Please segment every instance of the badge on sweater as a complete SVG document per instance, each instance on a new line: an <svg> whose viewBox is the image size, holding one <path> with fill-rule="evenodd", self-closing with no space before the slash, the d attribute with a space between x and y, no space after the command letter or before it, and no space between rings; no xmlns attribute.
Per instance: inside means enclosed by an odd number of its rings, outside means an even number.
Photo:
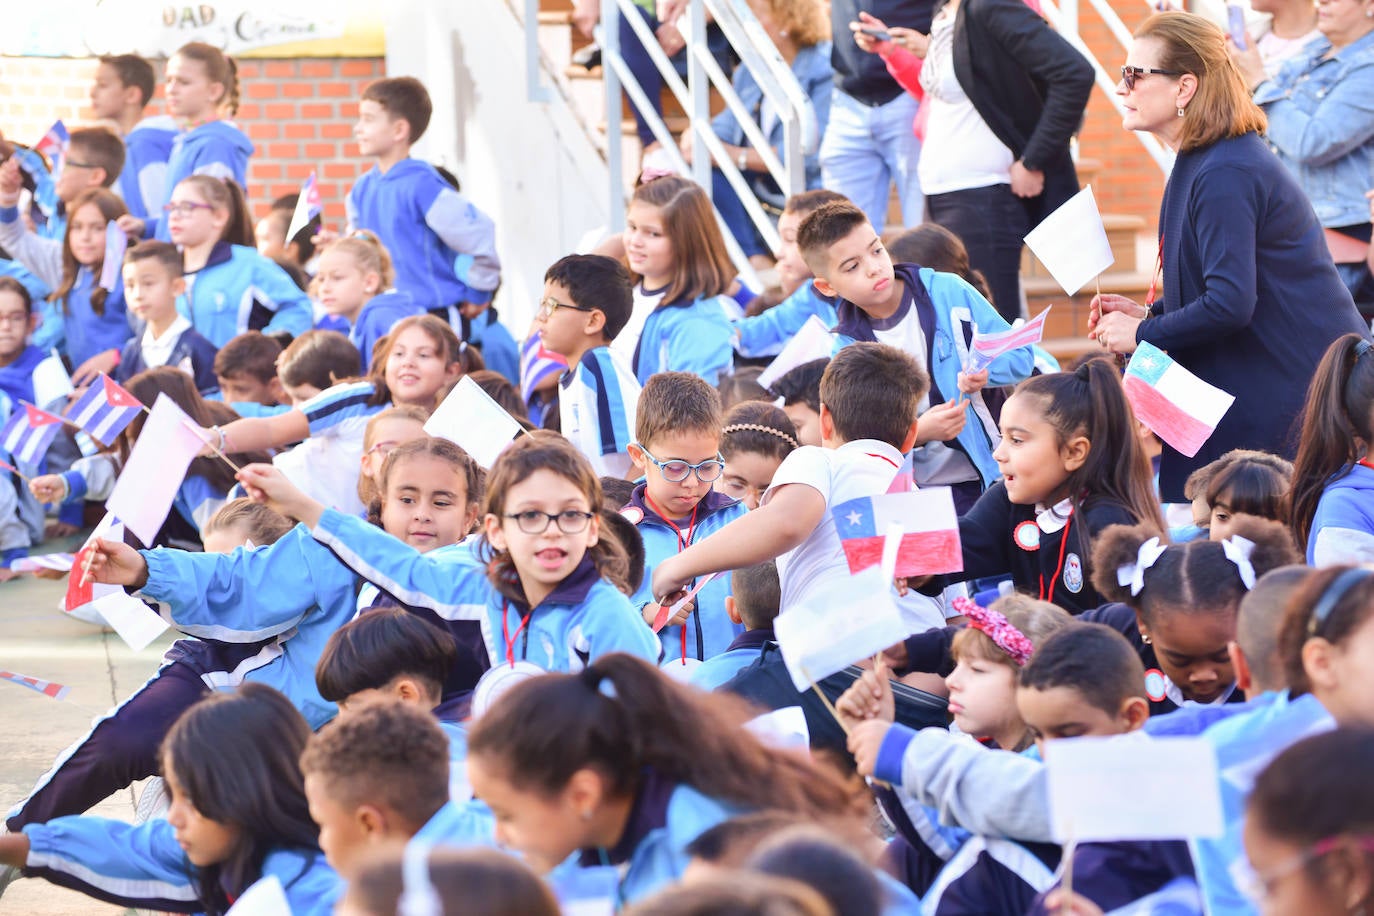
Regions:
<svg viewBox="0 0 1374 916"><path fill-rule="evenodd" d="M1149 699L1153 702L1161 702L1167 697L1167 684L1164 673L1156 668L1150 668L1145 675L1145 688Z"/></svg>
<svg viewBox="0 0 1374 916"><path fill-rule="evenodd" d="M1080 593L1084 584L1084 574L1082 564L1078 554L1070 553L1066 556L1063 574L1063 580L1066 587L1074 594Z"/></svg>
<svg viewBox="0 0 1374 916"><path fill-rule="evenodd" d="M620 510L620 514L632 524L637 526L645 517L643 510L636 506L631 505L625 507Z"/></svg>
<svg viewBox="0 0 1374 916"><path fill-rule="evenodd" d="M1041 530L1038 524L1033 520L1026 520L1016 526L1013 535L1016 545L1024 551L1037 551L1040 547L1040 540Z"/></svg>

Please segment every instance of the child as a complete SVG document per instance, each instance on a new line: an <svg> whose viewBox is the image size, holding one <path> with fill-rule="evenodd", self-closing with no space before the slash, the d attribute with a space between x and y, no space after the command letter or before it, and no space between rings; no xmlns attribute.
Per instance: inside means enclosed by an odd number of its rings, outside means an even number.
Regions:
<svg viewBox="0 0 1374 916"><path fill-rule="evenodd" d="M246 204L236 183L198 173L182 180L173 188L171 201L166 205L169 238L182 249L188 290L179 302L179 310L189 318L195 328L215 345L221 347L235 336L249 330L296 335L311 328L312 316L308 298L279 266L258 254L249 244Z"/></svg>
<svg viewBox="0 0 1374 916"><path fill-rule="evenodd" d="M411 148L425 132L433 109L424 84L411 77L391 77L373 82L363 91L355 133L361 155L377 162L349 191L347 203L349 229L370 229L396 257L396 287L424 309L447 311L448 306L488 303L500 281L500 267L495 248L495 228L491 219L445 182L431 165L409 157Z"/></svg>
<svg viewBox="0 0 1374 916"><path fill-rule="evenodd" d="M43 350L60 346L74 367L73 384L84 385L101 372L111 371L118 362L120 352L132 333L126 313L122 283L108 291L99 286L105 251L106 225L125 212L123 203L113 193L100 188L81 192L71 199L63 242L41 239L27 232L14 206L18 188L4 168L0 166L0 246L14 253L54 290L51 302L35 332L35 345Z"/></svg>
<svg viewBox="0 0 1374 916"><path fill-rule="evenodd" d="M113 376L120 383L145 370L168 364L190 374L202 396L209 396L219 389L215 368L217 349L194 329L189 320L177 312L177 299L185 290L181 254L171 243L150 241L138 244L128 251L122 271L126 299L133 315L146 324L143 335L126 343Z"/></svg>
<svg viewBox="0 0 1374 916"><path fill-rule="evenodd" d="M771 561L733 570L730 580L731 594L724 598L726 612L732 623L743 626L745 630L731 642L725 651L707 660L691 674L690 683L704 690L715 690L756 659L765 643L774 640L773 623L780 610L780 587L776 564Z"/></svg>
<svg viewBox="0 0 1374 916"><path fill-rule="evenodd" d="M738 309L726 294L736 276L708 198L699 186L685 178L669 175L646 182L636 190L627 211L624 241L630 268L636 279L633 311L627 324L614 342L614 348L629 359L641 384L656 373L671 371L694 373L713 385L733 366L733 332L728 317Z"/></svg>
<svg viewBox="0 0 1374 916"><path fill-rule="evenodd" d="M464 810L449 799L449 742L429 712L395 700L372 702L341 717L310 738L300 761L310 813L320 827L320 846L330 864L346 880L350 880L383 843L400 841L428 845L465 845L490 841L491 819L480 810Z"/></svg>
<svg viewBox="0 0 1374 916"><path fill-rule="evenodd" d="M735 347L740 355L750 357L774 355L795 335L812 315L817 315L829 329L836 324L835 305L811 284L812 271L803 258L797 244L797 231L803 219L824 204L847 200L843 196L833 191L818 189L801 192L789 198L778 220L777 227L781 242L776 267L782 292L786 298L779 304L761 313L734 321Z"/></svg>
<svg viewBox="0 0 1374 916"><path fill-rule="evenodd" d="M535 678L512 686L474 726L469 737L469 775L476 795L488 803L496 817L496 840L517 851L539 872L549 871L576 853L579 868L614 866L615 899L631 904L680 877L687 863L686 845L704 830L745 809L780 809L817 819L850 811L847 792L832 775L800 756L770 752L741 726L752 715L737 700L676 685L646 662L617 654L595 661L579 673Z"/></svg>
<svg viewBox="0 0 1374 916"><path fill-rule="evenodd" d="M36 228L36 238L49 241L62 240L66 234L66 224L74 199L84 191L111 188L120 175L125 163L125 148L118 135L103 126L76 129L70 132L67 152L56 165L51 179L46 172L36 175L37 184L33 196L38 211L44 218ZM18 166L20 155L16 152L14 167ZM53 206L45 206L49 200Z"/></svg>
<svg viewBox="0 0 1374 916"><path fill-rule="evenodd" d="M771 390L782 402L781 408L795 428L799 445L822 446L820 426L820 382L829 363L829 358L820 358L797 366L785 373L772 384Z"/></svg>
<svg viewBox="0 0 1374 916"><path fill-rule="evenodd" d="M166 68L166 97L169 115L185 126L173 141L164 182L165 193L173 195L180 182L194 175L233 181L240 189L247 186L247 163L255 148L245 134L230 120L221 120L226 115L232 118L238 107L237 67L233 60L211 45L200 42L193 42L182 46L168 61ZM165 241L177 241L170 234L169 220L163 215L165 197L151 211L147 221L128 217L120 223L132 237L150 237Z"/></svg>
<svg viewBox="0 0 1374 916"><path fill-rule="evenodd" d="M162 769L173 799L166 816L137 825L93 817L67 817L26 826L23 832L0 837L0 863L26 867L24 871L121 906L221 914L259 878L276 877L284 889L293 914L328 914L341 888L337 876L319 852L318 829L309 816L298 759L310 734L308 724L282 695L262 685L250 684L233 693L207 699L188 710L169 731L162 747Z"/></svg>
<svg viewBox="0 0 1374 916"><path fill-rule="evenodd" d="M482 620L491 665L528 662L550 671L576 670L607 652L625 651L652 660L659 656L657 642L626 599L624 548L601 532L596 510L600 504L599 482L584 457L559 437L523 436L502 453L487 476L484 534L474 547L471 567L485 572L489 580L474 584L470 575L455 575L455 566L419 556L413 548L379 532L362 521L327 509L258 469L245 469L244 484L306 524L334 554L407 606L426 608L447 620Z"/></svg>
<svg viewBox="0 0 1374 916"><path fill-rule="evenodd" d="M696 577L713 571L738 568L777 558L784 609L798 605L812 593L851 575L830 509L848 500L887 493L916 435L916 408L928 385L924 372L914 359L892 346L863 342L842 349L830 362L820 384L820 427L824 447L802 447L791 453L778 469L758 509L748 512L716 535L660 562L653 574L652 595L671 596ZM938 601L913 592L898 601L912 632L942 625L946 615Z"/></svg>
<svg viewBox="0 0 1374 916"><path fill-rule="evenodd" d="M1265 519L1288 525L1287 506L1293 473L1291 463L1276 455L1258 453L1258 460L1245 456L1239 456L1212 477L1206 489L1205 497L1209 507L1208 537L1212 540L1224 540L1232 535L1235 520L1246 517Z"/></svg>
<svg viewBox="0 0 1374 916"><path fill-rule="evenodd" d="M155 75L152 64L133 53L101 57L88 95L95 117L116 124L124 143L126 158L123 169L119 172L119 193L133 217L146 220L166 199L165 182L168 162L178 130L174 120L167 116L144 118L144 111L154 95Z"/></svg>
<svg viewBox="0 0 1374 916"><path fill-rule="evenodd" d="M321 252L316 273L317 295L325 313L343 318L348 324L348 338L360 351L363 371L370 369L376 345L399 320L425 312L407 293L393 288L394 275L391 256L374 233L363 230L328 244Z"/></svg>
<svg viewBox="0 0 1374 916"><path fill-rule="evenodd" d="M1073 372L1034 377L1020 386L1001 408L1002 438L993 455L1003 479L994 483L959 521L965 570L943 581L968 580L1011 572L1014 587L1077 613L1099 606L1104 600L1092 586L1098 581L1089 563L1097 534L1111 524L1144 524L1162 532L1162 518L1116 368L1101 360L1091 360Z"/></svg>
<svg viewBox="0 0 1374 916"><path fill-rule="evenodd" d="M524 865L508 854L485 849L410 849L404 855L398 851L380 851L361 864L349 883L338 912L350 916L392 916L399 912L413 890L415 872L409 858L423 853L422 876L437 897L443 913L472 912L492 916L560 916L559 906L549 888Z"/></svg>
<svg viewBox="0 0 1374 916"><path fill-rule="evenodd" d="M633 596L647 623L653 625L660 609L649 586L654 568L695 544L706 541L746 511L739 502L712 489L724 468L720 453L722 427L719 394L701 378L685 372L658 373L647 381L640 398L636 421L636 441L629 448L631 459L644 476L622 513L637 526L646 547L646 575ZM658 631L666 662L704 661L725 651L741 631L725 611L724 599L729 593L729 581L721 577L709 583Z"/></svg>
<svg viewBox="0 0 1374 916"><path fill-rule="evenodd" d="M268 214L254 225L254 238L259 255L292 265L307 276L313 276L316 252L314 237L321 229L321 218L317 215L297 231L296 235L288 240L285 235L290 227L299 198L299 194L294 193L274 199Z"/></svg>
<svg viewBox="0 0 1374 916"><path fill-rule="evenodd" d="M721 451L724 461L723 471L715 488L729 497L739 500L750 510L756 509L783 460L799 446L795 428L784 412L771 404L760 401L747 401L737 405L727 414L722 432Z"/></svg>
<svg viewBox="0 0 1374 916"><path fill-rule="evenodd" d="M361 357L359 351L343 334L334 331L312 330L295 338L276 359L276 378L284 395L283 401L298 408L330 387L361 374Z"/></svg>
<svg viewBox="0 0 1374 916"><path fill-rule="evenodd" d="M599 475L625 477L632 462L626 451L636 428L636 406L642 389L628 361L609 346L627 323L633 305L630 278L618 261L599 255L568 255L551 266L545 276L544 297L535 316L539 340L546 349L564 358L571 369L559 381L560 432L589 458Z"/></svg>
<svg viewBox="0 0 1374 916"><path fill-rule="evenodd" d="M28 342L40 317L35 313L30 291L15 277L3 276L0 280L0 391L9 398L11 410L22 400L34 404L35 398L32 378L33 370L48 355ZM45 408L49 405L35 405Z"/></svg>
<svg viewBox="0 0 1374 916"><path fill-rule="evenodd" d="M322 697L338 706L340 718L373 703L401 702L429 712L440 704L445 683L458 657L457 645L449 634L401 608L376 607L367 609L331 635L322 652L315 671L316 684ZM440 721L449 727L461 734L461 723Z"/></svg>
<svg viewBox="0 0 1374 916"><path fill-rule="evenodd" d="M245 416L268 415L273 413L256 414L250 410L254 406L276 408L288 399L278 376L277 363L283 351L281 342L275 337L268 336L259 331L249 331L234 336L217 351L213 367L221 399Z"/></svg>
<svg viewBox="0 0 1374 916"><path fill-rule="evenodd" d="M1318 367L1308 392L1298 453L1294 465L1290 520L1297 543L1305 548L1308 564L1318 566L1374 561L1374 513L1368 509L1368 491L1374 484L1374 472L1364 451L1374 439L1374 362L1369 341L1356 334L1346 334L1332 343Z"/></svg>
<svg viewBox="0 0 1374 916"><path fill-rule="evenodd" d="M917 484L949 485L955 492L957 506L963 511L1000 473L992 454L999 440L997 422L981 392L984 385L1016 384L1031 374L1033 359L1029 346L1000 355L982 372L965 373L973 330L987 334L1010 329L1008 324L986 300L961 278L911 264L894 265L862 210L847 202L825 204L805 218L798 230L798 248L814 272L816 289L823 295L836 297L836 333L841 345L850 340L878 341L903 349L924 365L930 376L930 390L920 405L921 421L913 460Z"/></svg>

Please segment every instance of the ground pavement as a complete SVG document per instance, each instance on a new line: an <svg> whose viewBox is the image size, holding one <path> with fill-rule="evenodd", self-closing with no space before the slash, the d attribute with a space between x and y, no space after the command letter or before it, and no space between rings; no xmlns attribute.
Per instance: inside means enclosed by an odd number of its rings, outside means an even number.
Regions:
<svg viewBox="0 0 1374 916"><path fill-rule="evenodd" d="M71 686L67 699L59 701L9 683L0 682L0 813L23 797L61 751L87 732L93 720L140 687L156 669L159 657L175 635L170 631L142 652L134 653L117 635L65 616L58 608L66 583L23 577L0 584L0 668ZM117 916L127 911L36 879L19 879L0 898L0 916ZM92 813L107 817L133 820L133 792L127 789L98 806Z"/></svg>

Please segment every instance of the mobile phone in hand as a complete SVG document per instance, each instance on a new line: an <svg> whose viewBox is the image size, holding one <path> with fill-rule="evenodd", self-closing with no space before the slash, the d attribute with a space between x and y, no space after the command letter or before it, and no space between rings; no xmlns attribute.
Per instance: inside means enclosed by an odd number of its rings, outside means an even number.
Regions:
<svg viewBox="0 0 1374 916"><path fill-rule="evenodd" d="M891 37L887 30L883 29L869 28L859 28L860 32L873 38L878 41L890 41Z"/></svg>

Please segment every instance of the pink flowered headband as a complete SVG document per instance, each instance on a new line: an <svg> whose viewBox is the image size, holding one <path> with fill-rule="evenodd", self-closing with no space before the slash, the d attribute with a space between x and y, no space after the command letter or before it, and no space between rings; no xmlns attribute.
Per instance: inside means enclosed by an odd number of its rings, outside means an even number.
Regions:
<svg viewBox="0 0 1374 916"><path fill-rule="evenodd" d="M952 606L968 620L970 626L986 635L1020 667L1025 665L1033 653L1034 647L1028 638L999 612L985 608L968 598L959 597L952 600Z"/></svg>

